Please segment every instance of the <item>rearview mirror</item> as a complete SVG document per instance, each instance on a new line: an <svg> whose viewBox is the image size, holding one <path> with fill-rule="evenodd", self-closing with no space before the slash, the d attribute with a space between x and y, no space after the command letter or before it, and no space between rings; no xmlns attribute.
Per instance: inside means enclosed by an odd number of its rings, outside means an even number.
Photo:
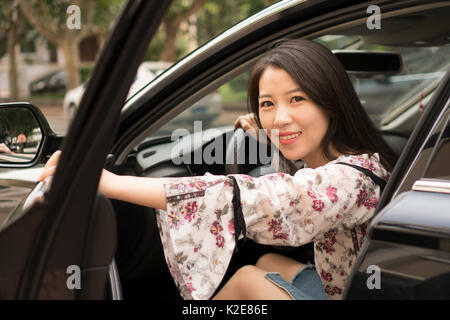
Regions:
<svg viewBox="0 0 450 320"><path fill-rule="evenodd" d="M6 103L0 105L0 167L28 167L43 159L52 152L56 151L62 141L62 137L56 136L49 126L48 123L40 110L32 105L27 103Z"/></svg>
<svg viewBox="0 0 450 320"><path fill-rule="evenodd" d="M31 162L36 156L42 141L42 131L35 117L29 109L22 107L12 107L8 108L0 108L0 162L15 163L22 163Z"/></svg>
<svg viewBox="0 0 450 320"><path fill-rule="evenodd" d="M351 73L370 74L391 74L400 72L402 69L402 59L400 54L393 52L370 51L346 50L334 50L333 52L338 59L340 60L347 72Z"/></svg>

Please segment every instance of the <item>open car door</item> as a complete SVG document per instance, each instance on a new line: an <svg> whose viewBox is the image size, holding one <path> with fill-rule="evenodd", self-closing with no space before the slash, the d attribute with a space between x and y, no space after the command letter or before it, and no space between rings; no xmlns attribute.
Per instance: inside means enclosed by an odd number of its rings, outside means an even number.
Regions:
<svg viewBox="0 0 450 320"><path fill-rule="evenodd" d="M129 89L150 42L171 2L155 0L134 0L126 3L117 22L106 43L81 102L79 110L64 141L60 161L49 190L41 200L33 202L22 216L4 227L0 232L0 298L7 299L101 299L105 296L109 267L114 256L116 243L114 215L109 201L96 192L101 172L117 130L119 115ZM70 279L78 272L79 279Z"/></svg>

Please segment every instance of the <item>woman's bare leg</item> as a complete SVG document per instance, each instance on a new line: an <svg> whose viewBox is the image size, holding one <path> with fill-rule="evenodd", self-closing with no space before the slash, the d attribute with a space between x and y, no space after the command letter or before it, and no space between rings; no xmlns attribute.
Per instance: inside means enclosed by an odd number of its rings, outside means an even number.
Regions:
<svg viewBox="0 0 450 320"><path fill-rule="evenodd" d="M293 259L277 254L273 253L268 253L259 258L256 264L258 268L266 271L267 272L279 272L282 277L287 281L291 281L294 275L305 265Z"/></svg>
<svg viewBox="0 0 450 320"><path fill-rule="evenodd" d="M264 277L266 271L250 264L239 269L225 285L216 295L213 299L216 300L288 300L293 299L283 290Z"/></svg>

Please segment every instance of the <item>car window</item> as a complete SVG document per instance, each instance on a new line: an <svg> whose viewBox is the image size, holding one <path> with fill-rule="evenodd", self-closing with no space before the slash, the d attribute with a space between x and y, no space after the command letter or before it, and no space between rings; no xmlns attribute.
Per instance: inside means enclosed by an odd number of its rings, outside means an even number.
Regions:
<svg viewBox="0 0 450 320"><path fill-rule="evenodd" d="M448 164L450 157L450 113L447 114L446 124L442 130L441 130L439 138L432 156L424 175L424 178L435 179L441 179L450 180L450 168Z"/></svg>
<svg viewBox="0 0 450 320"><path fill-rule="evenodd" d="M414 128L424 108L450 66L450 45L436 46L389 46L363 42L363 38L351 36L332 36L326 35L315 40L332 50L341 49L387 51L399 53L402 57L403 67L400 73L394 74L359 75L353 74L349 75L362 104L373 121L380 129L409 134Z"/></svg>
<svg viewBox="0 0 450 320"><path fill-rule="evenodd" d="M420 150L405 175L394 195L393 198L403 192L411 190L414 183L415 182L423 177L432 178L445 178L449 179L450 171L448 164L448 134L449 130L448 128L450 116L450 110L448 107L438 119L429 134ZM431 164L429 165L430 158L432 159ZM437 149L437 153L433 151ZM424 176L425 169L426 171Z"/></svg>
<svg viewBox="0 0 450 320"><path fill-rule="evenodd" d="M247 84L250 72L247 71L240 74L222 85L217 89L203 97L174 118L150 136L170 136L175 129L185 129L191 132L209 129L215 127L221 127L233 125L238 116L247 113Z"/></svg>
<svg viewBox="0 0 450 320"><path fill-rule="evenodd" d="M341 49L384 51L396 52L401 54L403 65L402 71L397 74L380 74L368 76L364 75L348 74L351 80L363 106L376 125L382 130L408 135L412 132L424 108L450 65L450 46L444 45L440 47L411 47L389 46L373 44L366 44L361 37L342 35L325 35L314 40L333 50ZM212 127L231 126L239 115L247 113L247 83L249 76L249 71L245 71L192 105L150 136L156 136L171 135L174 129L182 128L194 132L194 121L201 125L202 130L208 129Z"/></svg>

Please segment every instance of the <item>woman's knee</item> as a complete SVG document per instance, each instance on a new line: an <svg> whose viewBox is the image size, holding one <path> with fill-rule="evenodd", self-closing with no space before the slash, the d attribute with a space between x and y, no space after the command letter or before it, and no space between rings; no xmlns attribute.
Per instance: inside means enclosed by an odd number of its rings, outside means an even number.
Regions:
<svg viewBox="0 0 450 320"><path fill-rule="evenodd" d="M260 269L253 265L245 265L237 270L231 278L227 284L229 289L239 292L243 294L246 289L250 287L256 275Z"/></svg>
<svg viewBox="0 0 450 320"><path fill-rule="evenodd" d="M234 273L233 278L237 278L238 281L239 279L239 283L242 283L251 280L252 277L258 269L257 266L251 265L245 265L237 270L235 274Z"/></svg>
<svg viewBox="0 0 450 320"><path fill-rule="evenodd" d="M278 262L280 257L278 254L272 253L267 253L259 258L256 264L256 266L263 270L271 272L272 271L276 268L277 262Z"/></svg>

